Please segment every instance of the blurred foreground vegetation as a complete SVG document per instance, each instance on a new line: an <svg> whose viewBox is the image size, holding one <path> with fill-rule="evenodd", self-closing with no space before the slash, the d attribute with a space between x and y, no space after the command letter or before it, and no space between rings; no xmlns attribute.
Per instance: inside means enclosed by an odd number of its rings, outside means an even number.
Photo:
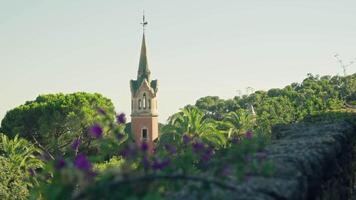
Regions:
<svg viewBox="0 0 356 200"><path fill-rule="evenodd" d="M0 157L0 199L180 199L190 193L195 198L211 199L227 198L223 192L227 190L235 190L235 185L248 180L251 175L270 176L274 173L273 164L267 161L268 154L263 150L271 141L271 129L274 125L295 123L302 120L317 123L321 121L333 121L347 116L355 111L352 107L356 99L356 73L347 77L333 76L325 76L321 77L310 75L301 83L293 83L282 89L271 89L267 91L260 91L226 100L210 96L199 99L195 105L188 105L179 112L172 115L162 127L160 137L153 152L145 143L135 145L127 131L126 118L123 113L115 114L112 101L98 94L78 93L68 94L40 95L36 100L27 102L9 111L1 122Z"/></svg>

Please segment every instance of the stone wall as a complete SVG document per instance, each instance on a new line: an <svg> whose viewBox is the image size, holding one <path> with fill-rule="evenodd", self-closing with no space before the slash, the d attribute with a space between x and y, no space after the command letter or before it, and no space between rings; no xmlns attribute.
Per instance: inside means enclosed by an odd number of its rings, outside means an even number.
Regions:
<svg viewBox="0 0 356 200"><path fill-rule="evenodd" d="M350 114L351 117L346 119L330 118L321 120L315 119L305 122L292 125L282 126L278 126L273 129L273 143L266 148L270 159L274 162L275 170L273 177L252 177L249 181L238 186L239 191L236 199L287 200L302 200L306 199L327 200L338 200L351 199L354 184L355 174L355 169L356 119L355 115Z"/></svg>

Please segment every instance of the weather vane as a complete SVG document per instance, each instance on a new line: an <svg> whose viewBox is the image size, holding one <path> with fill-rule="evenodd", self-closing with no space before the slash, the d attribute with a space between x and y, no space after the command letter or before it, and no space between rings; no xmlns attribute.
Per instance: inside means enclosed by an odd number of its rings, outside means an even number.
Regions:
<svg viewBox="0 0 356 200"><path fill-rule="evenodd" d="M141 24L143 28L143 32L145 32L145 27L148 23L145 19L145 15L143 10L143 20Z"/></svg>

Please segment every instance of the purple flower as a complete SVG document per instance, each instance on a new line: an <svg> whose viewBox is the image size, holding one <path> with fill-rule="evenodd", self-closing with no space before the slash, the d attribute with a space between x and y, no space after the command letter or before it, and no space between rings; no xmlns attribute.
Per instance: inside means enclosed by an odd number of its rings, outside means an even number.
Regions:
<svg viewBox="0 0 356 200"><path fill-rule="evenodd" d="M103 131L102 127L98 124L95 124L90 128L90 132L93 137L97 138L97 139L102 137Z"/></svg>
<svg viewBox="0 0 356 200"><path fill-rule="evenodd" d="M118 115L117 114L116 119L118 124L125 124L126 122L126 117L124 113L122 113Z"/></svg>
<svg viewBox="0 0 356 200"><path fill-rule="evenodd" d="M157 160L153 162L152 167L154 170L161 170L166 167L170 164L170 160L168 159L166 159L162 161L157 161Z"/></svg>
<svg viewBox="0 0 356 200"><path fill-rule="evenodd" d="M131 158L135 157L136 153L136 146L134 145L129 145L127 146L123 149L122 150L120 153L120 155L124 157L125 158Z"/></svg>
<svg viewBox="0 0 356 200"><path fill-rule="evenodd" d="M191 140L190 136L189 136L185 134L184 136L183 134L183 142L184 144L188 144Z"/></svg>
<svg viewBox="0 0 356 200"><path fill-rule="evenodd" d="M102 115L106 115L106 111L102 108L98 107L100 108L97 108L97 112Z"/></svg>
<svg viewBox="0 0 356 200"><path fill-rule="evenodd" d="M150 165L150 162L147 156L144 156L141 161L142 164L145 169L148 169Z"/></svg>
<svg viewBox="0 0 356 200"><path fill-rule="evenodd" d="M214 151L212 147L208 147L204 152L205 153L201 156L201 160L204 162L208 162L210 160L212 155L213 155Z"/></svg>
<svg viewBox="0 0 356 200"><path fill-rule="evenodd" d="M201 157L201 161L204 163L208 162L210 160L211 156L208 154L203 154Z"/></svg>
<svg viewBox="0 0 356 200"><path fill-rule="evenodd" d="M253 135L253 132L251 131L247 131L245 135L246 139L252 139Z"/></svg>
<svg viewBox="0 0 356 200"><path fill-rule="evenodd" d="M96 177L98 174L97 172L93 171L89 171L88 174L90 178Z"/></svg>
<svg viewBox="0 0 356 200"><path fill-rule="evenodd" d="M173 145L169 144L165 144L164 146L167 151L171 154L176 154L177 152L177 148Z"/></svg>
<svg viewBox="0 0 356 200"><path fill-rule="evenodd" d="M73 141L71 146L73 150L77 150L81 142L79 138L78 138Z"/></svg>
<svg viewBox="0 0 356 200"><path fill-rule="evenodd" d="M142 142L140 147L142 152L144 152L148 151L149 147L148 143L144 142Z"/></svg>
<svg viewBox="0 0 356 200"><path fill-rule="evenodd" d="M124 148L120 153L120 155L124 157L125 158L126 158L130 155L129 150L128 148Z"/></svg>
<svg viewBox="0 0 356 200"><path fill-rule="evenodd" d="M205 144L201 142L196 142L192 144L193 150L195 153L203 151L205 147Z"/></svg>
<svg viewBox="0 0 356 200"><path fill-rule="evenodd" d="M213 155L214 151L214 148L210 146L206 149L205 154Z"/></svg>
<svg viewBox="0 0 356 200"><path fill-rule="evenodd" d="M30 176L34 176L35 175L35 171L31 168L29 169L28 170L28 171L30 175Z"/></svg>
<svg viewBox="0 0 356 200"><path fill-rule="evenodd" d="M59 170L65 167L66 165L65 160L64 159L60 159L56 161L55 166L56 169Z"/></svg>
<svg viewBox="0 0 356 200"><path fill-rule="evenodd" d="M91 163L90 162L85 155L81 154L79 154L75 159L74 163L75 167L81 170L88 171L90 171L92 167Z"/></svg>

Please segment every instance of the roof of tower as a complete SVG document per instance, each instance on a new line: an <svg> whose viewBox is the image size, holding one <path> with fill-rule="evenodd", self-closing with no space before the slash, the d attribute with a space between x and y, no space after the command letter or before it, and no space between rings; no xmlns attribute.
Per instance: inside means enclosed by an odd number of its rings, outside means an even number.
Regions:
<svg viewBox="0 0 356 200"><path fill-rule="evenodd" d="M145 34L143 33L140 56L138 72L137 76L137 80L131 80L131 82L130 83L132 92L137 92L137 91L146 79L149 85L153 90L156 94L158 88L157 85L157 80L153 80L151 81L150 77L150 73L151 73L148 66L147 56L146 43L145 38Z"/></svg>
<svg viewBox="0 0 356 200"><path fill-rule="evenodd" d="M140 80L131 80L130 83L131 90L134 94L135 93L138 91L142 84L144 79ZM153 89L154 93L157 93L158 89L158 84L157 80L152 80L149 84L149 86Z"/></svg>
<svg viewBox="0 0 356 200"><path fill-rule="evenodd" d="M143 32L143 35L141 47L141 51L140 55L139 66L137 78L138 80L141 79L148 79L146 80L150 81L150 71L148 65L147 56L146 43L145 39L145 35Z"/></svg>

